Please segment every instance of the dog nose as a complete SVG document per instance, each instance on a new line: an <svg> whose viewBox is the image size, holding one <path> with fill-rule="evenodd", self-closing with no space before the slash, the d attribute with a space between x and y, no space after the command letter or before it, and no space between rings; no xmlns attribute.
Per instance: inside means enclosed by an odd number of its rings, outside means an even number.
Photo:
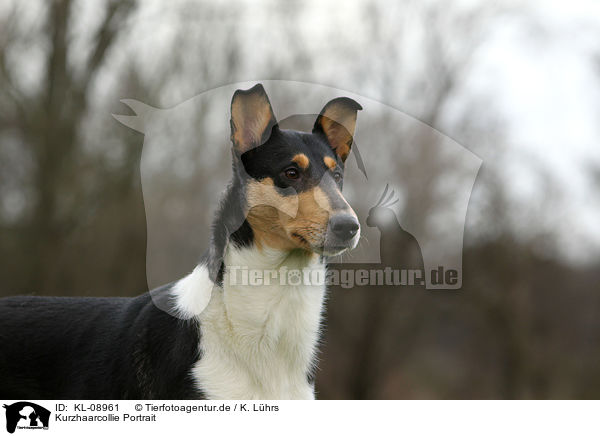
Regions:
<svg viewBox="0 0 600 436"><path fill-rule="evenodd" d="M354 216L350 215L334 215L329 222L329 226L333 234L337 237L342 240L346 240L350 239L355 236L359 229L359 224L357 220Z"/></svg>

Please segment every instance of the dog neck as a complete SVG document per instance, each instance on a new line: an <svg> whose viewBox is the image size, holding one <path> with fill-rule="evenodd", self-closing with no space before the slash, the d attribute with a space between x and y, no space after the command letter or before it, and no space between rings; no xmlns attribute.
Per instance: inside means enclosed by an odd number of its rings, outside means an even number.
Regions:
<svg viewBox="0 0 600 436"><path fill-rule="evenodd" d="M315 332L318 330L318 319L320 315L325 287L324 282L325 266L318 256L308 254L299 250L286 252L265 247L250 246L241 248L229 247L225 257L225 268L221 289L221 300L222 308L232 331L260 338L271 335L280 336L285 334L286 327L293 318L287 318L295 313L311 319Z"/></svg>
<svg viewBox="0 0 600 436"><path fill-rule="evenodd" d="M193 372L197 385L211 399L314 398L314 389L309 380L313 371L325 291L324 279L325 267L321 259L298 252L286 252L253 246L246 247L229 246L224 257L225 263L222 285L214 289L209 303L198 317L201 333L200 349L202 357L195 366ZM322 280L314 280L320 273Z"/></svg>
<svg viewBox="0 0 600 436"><path fill-rule="evenodd" d="M325 293L325 264L322 256L299 249L286 251L254 243L252 231L241 212L240 203L243 199L241 186L234 182L227 189L213 227L211 246L205 257L192 273L175 284L173 291L179 315L186 318L194 317L199 321L201 336L200 348L202 357L195 366L193 372L198 387L210 398L248 399L271 398L313 398L313 385L308 380L313 368ZM230 234L230 228L238 229Z"/></svg>

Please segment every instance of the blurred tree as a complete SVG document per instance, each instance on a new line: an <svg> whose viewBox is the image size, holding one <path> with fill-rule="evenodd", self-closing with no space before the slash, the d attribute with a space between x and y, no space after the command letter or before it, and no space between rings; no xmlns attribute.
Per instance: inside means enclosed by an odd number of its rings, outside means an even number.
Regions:
<svg viewBox="0 0 600 436"><path fill-rule="evenodd" d="M109 171L105 168L90 165L81 135L84 120L90 107L90 98L97 76L126 21L137 4L131 0L105 2L98 12L103 17L94 32L91 48L82 62L78 64L71 33L73 21L79 19L72 0L56 0L36 9L42 23L34 34L25 24L23 5L13 4L12 13L6 14L0 50L0 80L2 84L3 132L17 139L19 155L30 159L31 165L22 189L28 193L23 215L9 225L3 223L2 229L5 238L15 237L15 243L7 245L11 251L2 253L3 258L12 260L2 265L3 275L21 278L7 283L12 292L34 292L43 294L61 292L73 292L59 267L74 227L85 215L98 206L89 203L105 200L131 184L140 149L133 146L118 171ZM11 61L24 43L32 46L29 62L38 62L42 67L34 86L25 86L19 78L30 73L31 65L18 70ZM103 199L93 198L86 183L91 179L99 186ZM10 273L16 264L21 267L16 276Z"/></svg>

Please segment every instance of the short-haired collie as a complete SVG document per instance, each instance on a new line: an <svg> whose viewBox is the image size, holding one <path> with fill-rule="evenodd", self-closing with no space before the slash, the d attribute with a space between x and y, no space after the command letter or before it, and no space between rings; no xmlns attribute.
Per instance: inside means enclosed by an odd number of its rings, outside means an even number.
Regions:
<svg viewBox="0 0 600 436"><path fill-rule="evenodd" d="M325 272L326 258L356 247L361 232L357 216L342 195L344 164L351 149L359 104L346 96L330 100L321 110L310 133L279 128L264 86L259 84L250 89L235 91L231 103L232 179L223 196L212 227L210 245L193 272L182 279L135 298L12 297L0 299L0 398L30 399L314 399L313 370L326 288L323 281L281 280L285 271ZM253 270L277 272L276 276L257 284L231 278L230 274ZM161 310L154 302L153 295L167 295L172 310Z"/></svg>

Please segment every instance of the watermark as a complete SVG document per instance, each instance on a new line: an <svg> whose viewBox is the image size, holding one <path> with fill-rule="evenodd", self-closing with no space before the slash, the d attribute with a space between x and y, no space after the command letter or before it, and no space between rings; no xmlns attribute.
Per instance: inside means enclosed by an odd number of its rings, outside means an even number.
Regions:
<svg viewBox="0 0 600 436"><path fill-rule="evenodd" d="M321 197L332 177L327 170L322 180L310 181L319 188L308 192L290 192L295 188L277 186L274 193L267 185L254 183L252 195L230 196L226 214L220 216L218 237L211 239L214 211L218 209L226 186L231 186L232 178L245 190L257 167L248 173L245 164L236 164L232 175L232 139L236 138L234 127L247 124L232 123L232 96L241 89L244 96L257 86L256 82L233 83L201 93L171 108L157 108L137 100L121 100L133 113L112 115L121 123L145 135L141 163L141 176L147 225L146 272L148 289L162 289L161 285L181 279L181 270L192 271L206 252L210 258L207 263L212 281L220 287L220 271L229 267L231 274L226 278L250 286L270 283L307 285L322 284L347 288L358 286L419 286L425 289L457 290L462 287L462 265L464 227L471 194L482 160L468 149L425 123L388 105L351 92L317 84L280 80L262 80L261 85L270 102L264 118L282 130L312 134L326 105L339 99L350 99L362 109L358 114L335 121L346 128L350 125L351 147L344 153L343 196L354 212L360 226L360 238L352 250L328 257L327 262L336 265L322 277L303 271L275 272L243 269L232 271L231 265L222 265L229 236L248 227L247 213L253 208L290 221L304 216L304 227L315 226L315 219L327 206ZM156 291L151 296L158 307L170 311L169 298ZM302 211L301 194L303 202L314 204L310 215ZM278 168L286 162L268 161L271 166ZM306 235L295 235L296 230L285 233L306 240ZM312 228L305 231L309 236L321 232ZM252 198L252 208L239 199ZM318 158L310 164L327 165ZM253 111L238 113L251 117ZM322 248L328 248L326 236ZM268 221L275 226L282 223Z"/></svg>
<svg viewBox="0 0 600 436"><path fill-rule="evenodd" d="M426 282L424 271L420 269L396 269L391 267L362 269L345 268L341 269L316 269L312 268L292 269L284 266L278 269L253 269L246 266L234 266L228 265L226 269L226 283L231 286L295 286L299 287L324 286L339 286L345 289L364 286L424 286ZM445 270L442 265L431 271L430 281L436 284L454 286L458 280L458 271L451 269Z"/></svg>

